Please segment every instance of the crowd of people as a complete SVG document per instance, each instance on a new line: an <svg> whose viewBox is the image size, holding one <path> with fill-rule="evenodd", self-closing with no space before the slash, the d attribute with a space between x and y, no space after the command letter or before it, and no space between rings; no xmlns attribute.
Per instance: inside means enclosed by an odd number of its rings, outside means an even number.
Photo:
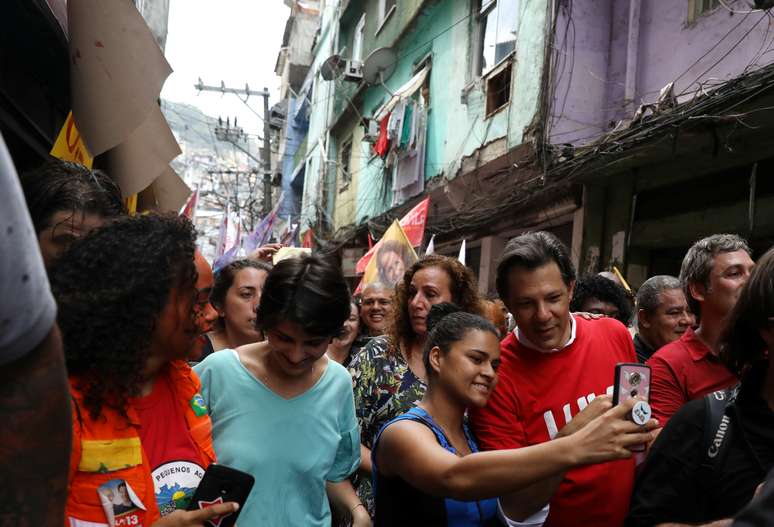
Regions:
<svg viewBox="0 0 774 527"><path fill-rule="evenodd" d="M482 298L472 271L455 258L429 254L352 294L337 262L320 254L270 262L275 245L225 266L215 275L197 248L195 228L187 218L174 215L126 215L117 186L103 173L56 159L19 178L0 140L0 293L0 376L5 389L0 524L77 527L218 525L217 518L238 513L238 526L480 526L619 527L700 525L748 527L774 524L774 456L774 369L769 351L774 345L774 248L754 262L751 249L740 236L716 233L696 242L686 253L679 276L653 275L633 293L612 273L578 277L567 248L550 232L526 232L510 240L497 260L495 296ZM246 501L187 511L200 480L213 462L248 473L256 480ZM616 365L642 362L650 368L650 419L631 419L637 397L613 404Z"/></svg>

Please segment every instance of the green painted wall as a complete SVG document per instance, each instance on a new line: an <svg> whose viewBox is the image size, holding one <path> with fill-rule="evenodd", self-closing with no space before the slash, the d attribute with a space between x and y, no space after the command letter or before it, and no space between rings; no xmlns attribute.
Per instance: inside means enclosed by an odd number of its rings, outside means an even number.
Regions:
<svg viewBox="0 0 774 527"><path fill-rule="evenodd" d="M471 51L476 18L471 15L471 3L466 0L398 0L396 11L378 35L374 35L378 1L352 1L341 20L339 49L351 48L352 32L365 7L366 21L364 56L377 47L392 44L399 57L395 73L384 83L390 91L396 90L412 76L414 65L430 53L432 58L425 175L426 181L440 174L449 179L455 177L461 160L492 141L506 137L509 149L523 142L525 129L532 123L538 109L546 28L547 0L521 0L516 53L512 71L510 104L489 118L485 117L485 98L483 82L471 77ZM371 156L369 144L363 142L360 154L364 156L360 169L356 174L357 204L353 221L359 223L391 208L391 195L385 184L382 160ZM362 116L369 117L390 96L382 86L368 87L355 94L356 83L347 83L346 89ZM350 103L343 97L337 95L334 116L342 115ZM461 101L462 89L471 85L466 104ZM347 218L339 216L337 223L345 222ZM340 137L346 135L346 131L340 131Z"/></svg>

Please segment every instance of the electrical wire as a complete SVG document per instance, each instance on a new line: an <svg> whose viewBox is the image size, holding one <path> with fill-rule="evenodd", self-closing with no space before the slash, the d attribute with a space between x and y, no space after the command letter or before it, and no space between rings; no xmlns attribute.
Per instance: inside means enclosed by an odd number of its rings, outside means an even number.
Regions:
<svg viewBox="0 0 774 527"><path fill-rule="evenodd" d="M760 11L760 9L740 10L736 10L732 8L725 3L725 0L718 0L719 4L725 9L731 13L734 14L748 14L753 12Z"/></svg>

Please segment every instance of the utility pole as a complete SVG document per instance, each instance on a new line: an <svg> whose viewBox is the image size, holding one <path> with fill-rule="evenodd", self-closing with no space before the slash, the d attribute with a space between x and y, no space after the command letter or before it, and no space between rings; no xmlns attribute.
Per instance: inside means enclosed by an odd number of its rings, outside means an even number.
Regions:
<svg viewBox="0 0 774 527"><path fill-rule="evenodd" d="M209 91L234 94L238 96L244 93L245 99L241 101L246 104L247 99L252 95L263 97L264 114L262 119L264 123L262 162L263 168L263 201L264 215L268 214L272 209L271 188L271 155L269 135L270 134L269 117L269 107L268 102L269 92L265 86L262 91L250 90L248 83L244 89L228 88L222 80L220 86L212 86L204 85L200 77L198 81L194 86L198 91Z"/></svg>
<svg viewBox="0 0 774 527"><path fill-rule="evenodd" d="M268 95L263 98L264 114L263 150L264 170L263 179L264 177L264 214L268 215L272 209L271 196L271 161L270 142L269 138L270 130L270 124L268 100ZM267 88L264 87L264 92L268 94Z"/></svg>
<svg viewBox="0 0 774 527"><path fill-rule="evenodd" d="M234 126L231 126L230 120L228 117L224 126L221 116L218 119L218 124L213 131L217 140L228 142L241 151L251 159L259 164L263 164L263 160L254 156L249 150L243 147L240 143L247 141L247 134L245 134L242 128L236 125L237 121L236 116L234 119ZM264 138L258 137L259 141Z"/></svg>

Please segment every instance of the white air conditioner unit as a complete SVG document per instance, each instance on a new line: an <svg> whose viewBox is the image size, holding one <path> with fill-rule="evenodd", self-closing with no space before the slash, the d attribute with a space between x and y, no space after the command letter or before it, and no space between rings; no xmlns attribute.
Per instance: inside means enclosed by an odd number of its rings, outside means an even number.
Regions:
<svg viewBox="0 0 774 527"><path fill-rule="evenodd" d="M379 123L377 120L370 118L364 118L362 123L364 130L363 142L367 142L372 143L376 142L379 134Z"/></svg>
<svg viewBox="0 0 774 527"><path fill-rule="evenodd" d="M352 60L347 60L345 64L343 75L344 80L353 81L361 81L363 78L363 63L358 61Z"/></svg>

